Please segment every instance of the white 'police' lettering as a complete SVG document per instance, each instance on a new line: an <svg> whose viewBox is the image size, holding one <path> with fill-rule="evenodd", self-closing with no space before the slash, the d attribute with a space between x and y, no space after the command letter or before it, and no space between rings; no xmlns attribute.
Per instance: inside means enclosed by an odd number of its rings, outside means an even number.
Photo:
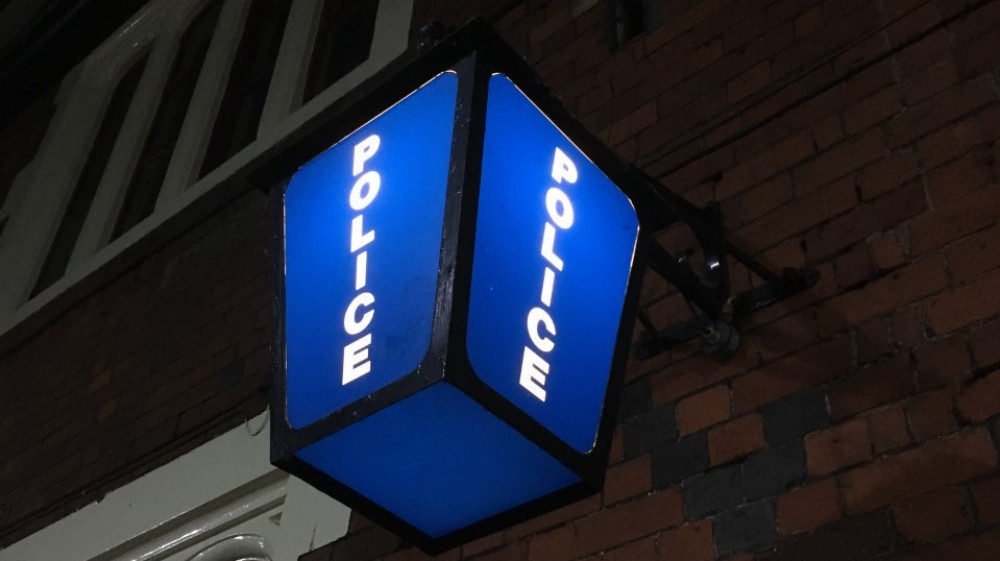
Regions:
<svg viewBox="0 0 1000 561"><path fill-rule="evenodd" d="M540 353L549 354L555 349L556 324L550 312L555 285L557 271L562 271L565 265L564 260L555 253L557 229L566 230L573 226L574 220L573 206L567 193L555 185L546 191L545 202L548 218L543 227L540 255L547 264L544 268L540 294L540 306L531 307L526 319L526 325L531 345L524 346L519 384L542 402L546 401L547 393L544 387L550 371L550 364ZM577 168L570 158L559 148L555 148L551 176L558 184L575 184L578 177Z"/></svg>
<svg viewBox="0 0 1000 561"><path fill-rule="evenodd" d="M343 318L344 331L351 336L362 335L345 345L343 353L342 386L371 372L371 362L369 356L369 349L372 339L371 333L362 333L370 327L373 319L375 298L372 293L363 290L367 284L367 273L368 253L366 248L375 241L375 229L364 231L364 217L361 213L376 199L381 185L381 175L375 170L364 172L366 162L374 156L380 145L380 136L371 135L358 143L354 148L352 167L352 174L356 179L349 193L348 202L352 210L360 212L351 220L350 235L350 252L355 255L355 289L357 293L348 305Z"/></svg>

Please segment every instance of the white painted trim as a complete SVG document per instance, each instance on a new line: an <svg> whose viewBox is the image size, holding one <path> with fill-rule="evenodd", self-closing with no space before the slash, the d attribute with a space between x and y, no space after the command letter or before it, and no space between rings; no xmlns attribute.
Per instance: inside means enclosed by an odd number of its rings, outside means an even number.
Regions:
<svg viewBox="0 0 1000 561"><path fill-rule="evenodd" d="M268 533L268 524L273 526L272 534L263 536L273 550L270 554L274 561L296 561L298 556L347 534L349 509L270 465L267 421L265 413L134 481L111 492L102 500L91 504L1 551L0 561L52 560L69 561L172 561L176 557L195 553L226 535L245 533L249 527L256 534ZM261 427L260 431L249 431L247 426ZM280 523L266 522L280 518Z"/></svg>
<svg viewBox="0 0 1000 561"><path fill-rule="evenodd" d="M5 269L0 278L0 320L14 315L28 298L43 264L71 194L71 185L85 163L88 148L96 134L114 83L83 78L87 73L87 67L77 67L62 83L56 98L57 107L51 123L30 166L34 173L19 175L8 197L16 199L16 207L12 207L8 223L0 240L0 261ZM118 78L119 68L109 68L99 77Z"/></svg>
<svg viewBox="0 0 1000 561"><path fill-rule="evenodd" d="M165 561L271 561L271 545L260 536L255 534L242 534L227 537L199 551L192 556L187 552L176 555Z"/></svg>
<svg viewBox="0 0 1000 561"><path fill-rule="evenodd" d="M0 276L0 336L12 330L58 296L92 274L189 205L203 197L253 159L288 136L315 115L406 51L414 0L380 0L369 59L302 107L298 107L313 40L303 41L302 26L313 27L320 0L294 0L256 140L206 176L187 188L172 182L167 195L160 196L152 215L112 242L107 244L125 187L138 155L136 147L147 131L164 80L185 22L202 0L154 0L74 71L83 71L81 79L62 88L59 95L70 98L60 105L33 165L36 173L26 174L17 190L26 194L16 213L12 211L0 241L0 263L13 265ZM149 43L153 49L116 146L64 276L35 297L28 297L46 256L97 127L106 102L125 66L119 48L135 54ZM186 154L171 166L171 182L180 180L200 158ZM218 88L198 84L199 103L220 95ZM182 135L207 142L204 133L186 121ZM238 42L239 34L234 32L232 42ZM216 111L201 107L193 111Z"/></svg>
<svg viewBox="0 0 1000 561"><path fill-rule="evenodd" d="M148 561L275 561L273 541L263 536L269 535L281 518L280 506L268 511L261 511L256 517L232 527L226 531L225 536L214 536L163 557L161 556ZM135 561L128 558L117 558L109 561Z"/></svg>
<svg viewBox="0 0 1000 561"><path fill-rule="evenodd" d="M102 179L74 249L73 256L67 269L67 274L88 260L110 240L126 194L161 100L162 95L186 28L207 0L186 0L167 3L160 0L149 5L159 17L155 22L146 26L141 32L150 34L151 51L147 63ZM126 35L109 44L107 57L114 59L115 45L126 47L130 37Z"/></svg>
<svg viewBox="0 0 1000 561"><path fill-rule="evenodd" d="M298 128L325 108L342 97L404 52L408 46L410 22L412 18L413 0L380 0L377 13L371 51L368 59L325 90L303 105L277 126L277 134L283 136ZM304 75L297 84L293 98L295 102L300 102L305 82ZM309 61L305 60L300 71L300 76L304 73ZM319 5L319 0L305 0Z"/></svg>
<svg viewBox="0 0 1000 561"><path fill-rule="evenodd" d="M280 46L272 79L272 86L264 106L258 132L261 137L279 133L278 128L301 103L301 98L305 83L313 45L319 22L322 4L319 0L293 0L283 37L285 38Z"/></svg>
<svg viewBox="0 0 1000 561"><path fill-rule="evenodd" d="M57 97L57 108L51 124L32 163L35 169L27 184L15 185L16 189L24 193L16 212L12 212L0 244L0 263L13 264L0 278L0 319L6 319L24 307L42 267L92 143L96 135L109 100L118 82L136 56L145 50L155 36L149 29L158 25L160 20L144 8L132 22L117 33L72 72L73 80L64 80ZM115 56L108 59L108 47L112 44L122 49ZM14 324L4 324L4 331Z"/></svg>
<svg viewBox="0 0 1000 561"><path fill-rule="evenodd" d="M241 41L251 3L244 0L227 0L220 13L219 20L188 108L157 202L157 207L176 196L197 180L204 154L210 140L215 121L228 81L229 75Z"/></svg>

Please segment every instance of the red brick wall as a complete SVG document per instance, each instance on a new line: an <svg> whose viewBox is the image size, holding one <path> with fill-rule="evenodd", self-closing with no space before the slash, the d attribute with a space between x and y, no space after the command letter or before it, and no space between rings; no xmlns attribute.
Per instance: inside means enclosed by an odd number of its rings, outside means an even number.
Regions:
<svg viewBox="0 0 1000 561"><path fill-rule="evenodd" d="M178 238L70 310L25 343L0 357L0 520L0 545L11 543L99 498L109 491L265 410L268 377L269 297L267 198L256 191L242 196L222 212Z"/></svg>
<svg viewBox="0 0 1000 561"><path fill-rule="evenodd" d="M821 283L806 293L755 314L742 324L743 345L734 359L713 363L689 347L630 365L605 492L440 556L446 560L603 560L995 559L1000 548L1000 476L997 455L1000 400L1000 194L998 186L1000 2L940 0L664 0L661 25L609 54L602 2L574 16L570 0L516 3L499 21L500 30L535 66L574 112L623 156L698 204L718 199L734 241L776 267L809 264L822 271ZM16 349L0 356L0 545L11 543L264 409L266 383L268 306L265 200L251 192L218 215L180 237L77 305ZM308 560L421 559L421 555L358 516L348 537L307 556ZM417 0L416 17L455 24L503 3ZM648 277L642 304L661 326L677 320L678 298L656 277Z"/></svg>
<svg viewBox="0 0 1000 561"><path fill-rule="evenodd" d="M759 312L742 323L743 345L735 358L719 364L686 347L630 366L604 493L441 555L441 560L632 560L986 560L1000 557L1000 477L997 446L1000 408L1000 194L997 158L1000 145L1000 2L965 0L689 0L664 2L663 23L612 53L607 52L603 2L575 16L571 0L520 2L497 25L578 116L623 156L698 204L719 200L733 240L773 267L811 265L823 273L819 284L806 293ZM348 537L302 558L309 561L425 558L358 516ZM656 277L648 277L642 303L661 326L676 322L677 298ZM418 2L417 16L456 24L484 8L460 2Z"/></svg>

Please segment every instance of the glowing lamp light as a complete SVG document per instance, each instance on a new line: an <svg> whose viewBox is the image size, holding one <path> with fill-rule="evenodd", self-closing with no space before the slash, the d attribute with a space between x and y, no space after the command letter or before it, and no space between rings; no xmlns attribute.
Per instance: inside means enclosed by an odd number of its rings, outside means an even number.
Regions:
<svg viewBox="0 0 1000 561"><path fill-rule="evenodd" d="M430 552L440 551L601 490L620 379L628 351L638 273L637 254L646 242L631 191L618 180L622 167L552 100L510 50L473 30L431 51L400 76L338 113L341 132L311 141L294 173L274 195L276 230L275 380L272 395L272 461Z"/></svg>

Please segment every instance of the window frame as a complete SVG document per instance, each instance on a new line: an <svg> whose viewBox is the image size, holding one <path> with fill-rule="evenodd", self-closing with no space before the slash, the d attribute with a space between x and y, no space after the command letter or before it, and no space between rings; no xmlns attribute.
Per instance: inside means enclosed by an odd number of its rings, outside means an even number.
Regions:
<svg viewBox="0 0 1000 561"><path fill-rule="evenodd" d="M226 0L152 215L114 240L110 239L123 197L145 139L185 26L209 0L152 0L64 78L57 95L57 110L34 158L16 180L0 214L8 218L0 244L0 263L10 264L8 274L0 275L0 342L11 332L27 333L101 283L114 276L110 269L137 261L149 249L185 229L249 188L233 180L242 169L407 50L414 0L380 0L369 58L305 104L301 103L322 0L293 0L258 127L258 138L200 179L196 179L240 39L250 3L240 0ZM63 276L31 298L31 294L61 221L92 140L100 124L108 98L129 65L127 57L136 55L151 48L145 69Z"/></svg>

